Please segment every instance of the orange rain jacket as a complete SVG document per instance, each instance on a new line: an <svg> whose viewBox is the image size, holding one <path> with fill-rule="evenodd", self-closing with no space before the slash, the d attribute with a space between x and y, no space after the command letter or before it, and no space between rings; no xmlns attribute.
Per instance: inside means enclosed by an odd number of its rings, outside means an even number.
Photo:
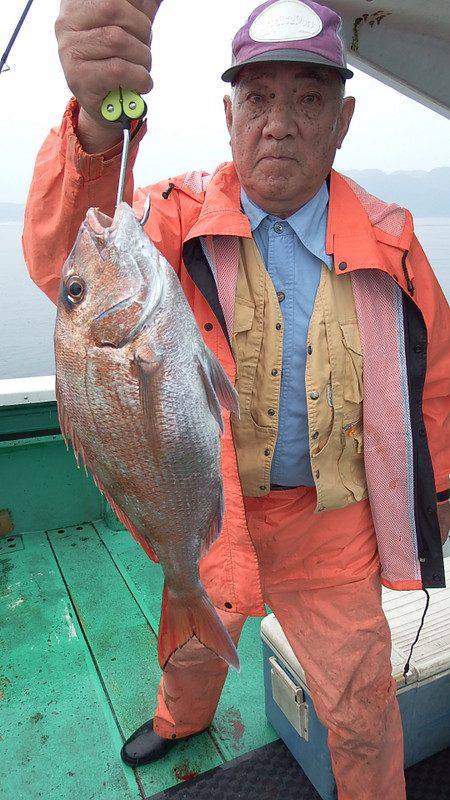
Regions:
<svg viewBox="0 0 450 800"><path fill-rule="evenodd" d="M410 212L376 199L345 177L332 170L328 180L330 196L326 249L333 256L336 274L351 273L364 359L364 454L369 496L382 566L382 584L398 590L446 586L436 504L449 496L450 445L448 431L450 384L449 307L414 232ZM240 206L240 188L233 164L228 162L209 175L193 172L134 192L131 169L124 197L141 211L148 192L152 203L146 233L176 270L205 341L219 359L231 381L235 382L235 367L225 321L231 315L238 264L239 237L252 237L249 223ZM51 130L38 155L26 209L23 246L31 278L56 303L61 269L88 208L93 205L112 215L119 171L120 145L104 154L86 155L76 137L77 103L71 100L59 129ZM201 565L202 580L215 606L245 614L264 614L257 559L247 526L229 418L224 412L225 433L222 439L222 462L226 507L222 533ZM129 163L133 164L146 125L134 129ZM149 556L155 555L141 542Z"/></svg>

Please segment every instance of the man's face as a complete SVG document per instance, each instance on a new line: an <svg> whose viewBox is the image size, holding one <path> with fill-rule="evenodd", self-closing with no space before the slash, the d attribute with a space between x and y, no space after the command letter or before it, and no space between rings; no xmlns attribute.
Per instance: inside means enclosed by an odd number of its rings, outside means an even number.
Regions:
<svg viewBox="0 0 450 800"><path fill-rule="evenodd" d="M250 199L269 213L286 218L303 205L317 192L330 171L337 150L341 145L347 132L354 109L354 98L342 98L342 83L336 70L311 64L272 62L248 65L239 73L233 96L224 98L227 125L230 134L233 157L240 182Z"/></svg>

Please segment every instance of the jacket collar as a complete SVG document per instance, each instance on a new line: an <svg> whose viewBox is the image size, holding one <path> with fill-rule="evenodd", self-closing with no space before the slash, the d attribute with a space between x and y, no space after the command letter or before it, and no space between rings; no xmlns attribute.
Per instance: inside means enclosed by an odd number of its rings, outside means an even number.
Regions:
<svg viewBox="0 0 450 800"><path fill-rule="evenodd" d="M331 169L329 187L329 208L326 241L326 252L334 257L335 270L340 274L339 265L346 264L346 273L359 269L381 269L397 279L402 286L404 279L401 260L402 254L410 248L413 235L412 217L407 211L405 224L401 235L395 236L384 232L372 224L367 213L358 197L342 175ZM184 241L203 236L232 236L251 238L252 234L248 217L241 211L239 179L232 161L220 166L213 175L204 193L197 194L192 192L183 185L182 178L175 180L175 187L200 203L200 212Z"/></svg>
<svg viewBox="0 0 450 800"><path fill-rule="evenodd" d="M330 201L326 245L327 252L334 255L335 267L339 270L339 264L346 262L348 272L355 269L378 268L393 274L393 266L396 265L402 276L401 256L411 245L413 230L411 215L407 211L403 232L398 236L389 234L372 224L367 213L358 197L342 175L332 169L330 177ZM379 247L386 244L390 247Z"/></svg>
<svg viewBox="0 0 450 800"><path fill-rule="evenodd" d="M248 238L252 237L249 221L241 209L240 200L240 186L238 178L233 162L228 162L217 169L213 175L204 193L200 195L194 194L183 186L182 181L174 181L176 187L202 203L199 216L185 238L185 242L197 237L222 235Z"/></svg>

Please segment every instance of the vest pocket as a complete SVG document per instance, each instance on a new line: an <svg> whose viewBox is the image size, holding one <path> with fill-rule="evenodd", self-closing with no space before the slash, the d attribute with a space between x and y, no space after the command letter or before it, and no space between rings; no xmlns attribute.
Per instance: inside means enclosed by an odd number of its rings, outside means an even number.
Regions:
<svg viewBox="0 0 450 800"><path fill-rule="evenodd" d="M244 394L240 398L243 403L245 397L244 407L248 407L249 397L251 396L259 355L260 343L257 335L253 329L254 325L255 308L252 303L242 298L236 297L233 327L232 348L237 368L237 387L239 395Z"/></svg>
<svg viewBox="0 0 450 800"><path fill-rule="evenodd" d="M349 402L357 404L363 402L363 357L357 321L352 322L339 323L341 331L343 345L345 350L345 366L343 386L343 398Z"/></svg>
<svg viewBox="0 0 450 800"><path fill-rule="evenodd" d="M235 335L241 332L250 330L252 327L255 310L254 304L242 298L236 297L234 316L233 331Z"/></svg>
<svg viewBox="0 0 450 800"><path fill-rule="evenodd" d="M353 495L355 501L359 501L367 496L367 487L364 460L363 447L363 427L362 418L355 421L356 422L344 424L341 431L342 451L338 461L338 469L341 480L346 489Z"/></svg>
<svg viewBox="0 0 450 800"><path fill-rule="evenodd" d="M255 308L253 304L241 298L236 297L234 314L233 331L234 348L236 349L236 363L242 365L247 361L254 359L254 348L251 347L250 337L255 313Z"/></svg>

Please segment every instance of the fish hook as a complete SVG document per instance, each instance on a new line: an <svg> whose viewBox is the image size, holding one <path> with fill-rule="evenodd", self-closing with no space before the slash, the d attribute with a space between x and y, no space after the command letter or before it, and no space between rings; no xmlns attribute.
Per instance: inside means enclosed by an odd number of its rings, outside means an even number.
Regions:
<svg viewBox="0 0 450 800"><path fill-rule="evenodd" d="M151 201L150 194L148 194L146 198L145 204L144 207L143 215L139 222L142 227L145 225L148 220L150 213L151 205Z"/></svg>

